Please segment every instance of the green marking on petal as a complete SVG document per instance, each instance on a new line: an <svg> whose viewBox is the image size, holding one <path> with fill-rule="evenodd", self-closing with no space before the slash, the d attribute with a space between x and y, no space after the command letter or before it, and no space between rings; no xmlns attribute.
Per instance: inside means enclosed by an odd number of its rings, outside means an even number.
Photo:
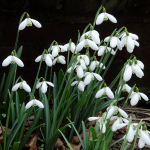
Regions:
<svg viewBox="0 0 150 150"><path fill-rule="evenodd" d="M92 39L92 36L89 36L89 39Z"/></svg>
<svg viewBox="0 0 150 150"><path fill-rule="evenodd" d="M15 62L16 61L11 61L11 64L14 64Z"/></svg>
<svg viewBox="0 0 150 150"><path fill-rule="evenodd" d="M60 49L57 51L60 52Z"/></svg>
<svg viewBox="0 0 150 150"><path fill-rule="evenodd" d="M138 100L141 100L141 97L139 97Z"/></svg>
<svg viewBox="0 0 150 150"><path fill-rule="evenodd" d="M92 80L94 80L93 76L91 79Z"/></svg>
<svg viewBox="0 0 150 150"><path fill-rule="evenodd" d="M23 86L21 86L20 89L23 89Z"/></svg>
<svg viewBox="0 0 150 150"><path fill-rule="evenodd" d="M38 106L35 104L33 104L33 106Z"/></svg>
<svg viewBox="0 0 150 150"><path fill-rule="evenodd" d="M85 45L84 47L89 47L89 45Z"/></svg>
<svg viewBox="0 0 150 150"><path fill-rule="evenodd" d="M105 93L102 94L105 95L106 95L106 91Z"/></svg>
<svg viewBox="0 0 150 150"><path fill-rule="evenodd" d="M32 24L28 23L27 26L32 26Z"/></svg>
<svg viewBox="0 0 150 150"><path fill-rule="evenodd" d="M106 21L109 19L105 18L102 20Z"/></svg>

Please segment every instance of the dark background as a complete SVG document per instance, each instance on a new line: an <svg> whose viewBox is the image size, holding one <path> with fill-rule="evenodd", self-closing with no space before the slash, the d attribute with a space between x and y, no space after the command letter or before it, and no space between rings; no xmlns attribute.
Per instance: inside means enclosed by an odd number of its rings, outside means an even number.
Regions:
<svg viewBox="0 0 150 150"><path fill-rule="evenodd" d="M140 47L135 47L133 54L136 55L137 59L142 61L145 65L144 72L144 78L140 79L134 75L128 83L131 87L136 83L140 90L146 94L150 97L150 53L150 0L39 0L41 1L33 0L0 0L0 61L2 62L11 52L14 48L15 41L18 27L18 23L21 16L25 11L29 13L31 18L38 20L42 24L42 28L38 29L34 25L31 27L27 27L22 31L21 31L19 36L18 49L22 44L23 48L23 52L21 58L26 66L23 68L18 67L17 72L17 77L21 75L23 79L27 81L32 88L38 68L39 63L34 62L35 58L41 54L43 50L48 48L53 40L55 40L60 44L67 44L70 38L76 43L79 29L82 34L84 27L89 23L93 23L96 12L101 5L105 6L107 12L115 16L118 22L114 24L109 21L103 23L95 28L100 34L100 38L103 39L111 34L115 28L119 29L123 26L127 27L129 32L137 34L139 38ZM117 55L107 74L105 78L106 83L110 84L111 82L119 72L122 67L124 63L130 56L125 47L122 51L118 51ZM8 73L9 66L5 67L0 66L0 81L4 72ZM39 76L44 76L45 68L45 63L43 63L41 71ZM54 71L58 71L61 67L66 68L62 65L54 66Z"/></svg>

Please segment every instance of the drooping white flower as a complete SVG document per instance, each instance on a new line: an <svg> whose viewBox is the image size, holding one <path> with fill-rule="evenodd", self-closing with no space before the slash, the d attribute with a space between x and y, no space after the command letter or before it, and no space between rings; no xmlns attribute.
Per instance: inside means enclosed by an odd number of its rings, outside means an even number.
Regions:
<svg viewBox="0 0 150 150"><path fill-rule="evenodd" d="M133 92L130 97L131 98L131 102L130 102L132 106L135 106L138 102L140 99L141 101L141 97L146 101L150 100L149 99L144 93L139 92L139 90L140 89L136 88L136 92Z"/></svg>
<svg viewBox="0 0 150 150"><path fill-rule="evenodd" d="M102 56L105 51L107 54L108 51L111 52L112 55L115 55L116 54L114 50L111 48L106 46L105 42L104 45L99 47L98 50L98 56ZM106 48L106 52L105 50Z"/></svg>
<svg viewBox="0 0 150 150"><path fill-rule="evenodd" d="M122 88L122 91L125 92L125 91L129 93L131 89L131 87L127 84L125 83ZM120 86L118 90L118 94L120 92L121 86Z"/></svg>
<svg viewBox="0 0 150 150"><path fill-rule="evenodd" d="M122 50L122 45L120 40L118 36L118 34L115 35L117 36L112 36L110 40L110 45L113 49L114 48L117 46L119 50ZM110 37L110 36L107 37L103 40L106 42L108 42L108 41Z"/></svg>
<svg viewBox="0 0 150 150"><path fill-rule="evenodd" d="M73 82L72 82L71 86L73 86L77 84L78 84L78 89L83 92L86 85L85 84L83 81L75 81Z"/></svg>
<svg viewBox="0 0 150 150"><path fill-rule="evenodd" d="M89 117L88 120L90 121L94 121L100 119L100 117Z"/></svg>
<svg viewBox="0 0 150 150"><path fill-rule="evenodd" d="M44 107L43 103L42 103L38 100L34 98L35 99L33 99L26 104L25 108L28 109L32 106L37 106L41 108L45 108Z"/></svg>
<svg viewBox="0 0 150 150"><path fill-rule="evenodd" d="M17 88L23 89L27 92L31 92L31 88L30 87L26 82L26 80L25 82L22 78L21 80L22 81L16 84L12 87L12 91L15 91L19 89Z"/></svg>
<svg viewBox="0 0 150 150"><path fill-rule="evenodd" d="M90 61L89 57L86 55L79 55L77 58L77 62L80 62L78 61L83 60L85 63L85 65L89 65Z"/></svg>
<svg viewBox="0 0 150 150"><path fill-rule="evenodd" d="M55 63L57 62L62 64L66 64L65 57L61 55L59 56L58 54L58 58L57 56L53 61L53 65L57 64Z"/></svg>
<svg viewBox="0 0 150 150"><path fill-rule="evenodd" d="M93 30L93 26L90 26L90 31L87 32L82 35L80 39L80 42L84 40L85 39L85 35L90 39L97 44L101 44L100 43L99 33L95 30Z"/></svg>
<svg viewBox="0 0 150 150"><path fill-rule="evenodd" d="M70 49L73 54L76 48L75 43L71 42ZM66 47L68 50L69 46L69 42L68 44L65 44L64 47ZM76 52L75 53L76 55Z"/></svg>
<svg viewBox="0 0 150 150"><path fill-rule="evenodd" d="M52 61L54 58L52 55L47 53L48 54L44 54L44 58L43 61L45 61L45 62L49 67L52 66ZM40 61L42 57L42 55L38 56L35 60L35 62L40 62ZM47 51L46 50L46 52L47 52Z"/></svg>
<svg viewBox="0 0 150 150"><path fill-rule="evenodd" d="M23 67L24 67L24 65L22 61L20 59L13 55L10 55L5 59L4 60L2 63L3 68L4 67L10 65L8 64L12 64L17 63L18 66Z"/></svg>
<svg viewBox="0 0 150 150"><path fill-rule="evenodd" d="M109 98L113 99L114 97L114 95L110 88L106 86L108 85L104 84L104 87L97 92L95 96L95 98L100 98L103 94L108 96Z"/></svg>
<svg viewBox="0 0 150 150"><path fill-rule="evenodd" d="M107 21L109 19L111 22L116 23L117 23L117 21L115 17L107 13L106 12L105 8L103 8L103 13L99 14L96 20L96 25L98 25L102 23L103 21Z"/></svg>
<svg viewBox="0 0 150 150"><path fill-rule="evenodd" d="M57 42L54 43L56 44L51 47L52 52L52 56L55 57L57 56L59 52L63 52L67 51L67 47L60 45L59 46ZM50 51L50 48L47 50Z"/></svg>
<svg viewBox="0 0 150 150"><path fill-rule="evenodd" d="M99 63L97 60L93 60L95 61L92 61L90 67L89 67L92 71L96 69L95 68L99 66L101 69L103 66L103 69L107 68L102 64L104 63L100 63L100 66Z"/></svg>
<svg viewBox="0 0 150 150"><path fill-rule="evenodd" d="M138 144L139 149L140 148L143 148L145 145L146 144L150 146L150 138L149 131L148 130L144 130L144 131L141 129L139 129L138 133L140 137Z"/></svg>
<svg viewBox="0 0 150 150"><path fill-rule="evenodd" d="M93 71L91 70L90 72L86 72L84 75L85 79L84 80L85 85L87 85L92 81L90 80L94 80L95 77L98 81L102 81L103 80L101 76L99 74L91 72Z"/></svg>
<svg viewBox="0 0 150 150"><path fill-rule="evenodd" d="M43 79L43 81L38 83L36 86L36 90L37 89L41 86L41 89L42 93L46 93L47 91L47 86L48 88L47 84L53 87L54 87L54 84L50 82L46 81Z"/></svg>
<svg viewBox="0 0 150 150"><path fill-rule="evenodd" d="M143 62L142 62L139 60L135 60L133 63L133 64L138 66L139 68L143 70L144 69L144 65Z"/></svg>
<svg viewBox="0 0 150 150"><path fill-rule="evenodd" d="M83 40L77 45L76 50L77 52L82 50L84 46L85 47L89 47L94 50L98 50L98 46L95 44L96 43L88 39L88 38L85 34L84 39L85 40Z"/></svg>
<svg viewBox="0 0 150 150"><path fill-rule="evenodd" d="M26 26L32 26L32 22L37 28L41 28L42 26L41 25L37 20L31 19L29 15L27 13L27 18L23 21L21 22L19 26L19 30L23 30Z"/></svg>
<svg viewBox="0 0 150 150"><path fill-rule="evenodd" d="M131 79L132 75L132 73L135 73L136 76L140 78L142 78L144 75L143 71L142 71L138 65L134 65L132 61L130 60L128 64L126 66L124 73L123 78L125 81L129 81Z"/></svg>

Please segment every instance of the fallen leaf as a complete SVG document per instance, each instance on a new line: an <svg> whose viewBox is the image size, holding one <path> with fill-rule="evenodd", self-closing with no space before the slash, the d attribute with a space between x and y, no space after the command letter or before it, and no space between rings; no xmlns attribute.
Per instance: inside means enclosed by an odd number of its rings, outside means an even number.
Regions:
<svg viewBox="0 0 150 150"><path fill-rule="evenodd" d="M1 126L0 128L0 143L3 143L3 138ZM10 129L8 127L7 132L7 138L10 132ZM5 131L5 127L3 126L2 125L3 131Z"/></svg>
<svg viewBox="0 0 150 150"><path fill-rule="evenodd" d="M60 138L58 138L55 145L55 149L57 150L57 149L61 150L65 150L65 147L63 143Z"/></svg>

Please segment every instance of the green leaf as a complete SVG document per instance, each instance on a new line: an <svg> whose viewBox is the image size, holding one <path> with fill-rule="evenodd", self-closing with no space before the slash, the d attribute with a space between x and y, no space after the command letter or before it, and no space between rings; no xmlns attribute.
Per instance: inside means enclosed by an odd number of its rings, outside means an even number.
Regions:
<svg viewBox="0 0 150 150"><path fill-rule="evenodd" d="M107 142L107 148L112 140L113 136L113 134L114 132L110 129L112 128L109 128L109 130L106 136Z"/></svg>
<svg viewBox="0 0 150 150"><path fill-rule="evenodd" d="M13 150L18 150L18 149L20 142L14 142L13 146Z"/></svg>
<svg viewBox="0 0 150 150"><path fill-rule="evenodd" d="M87 135L86 128L84 122L82 120L82 126L83 136L84 146L86 150L88 146L88 142L87 138L88 140Z"/></svg>
<svg viewBox="0 0 150 150"><path fill-rule="evenodd" d="M123 142L122 145L121 150L126 150L130 144L126 142Z"/></svg>
<svg viewBox="0 0 150 150"><path fill-rule="evenodd" d="M17 116L21 115L20 114L20 102L17 90L16 92L16 108Z"/></svg>
<svg viewBox="0 0 150 150"><path fill-rule="evenodd" d="M3 89L5 81L5 74L4 72L0 85L0 96L1 94L1 93Z"/></svg>
<svg viewBox="0 0 150 150"><path fill-rule="evenodd" d="M97 135L95 128L91 127L90 129L92 134L92 139L93 141L97 139L98 138ZM98 126L98 125L97 124L97 126ZM99 128L98 127L98 129L99 129Z"/></svg>

